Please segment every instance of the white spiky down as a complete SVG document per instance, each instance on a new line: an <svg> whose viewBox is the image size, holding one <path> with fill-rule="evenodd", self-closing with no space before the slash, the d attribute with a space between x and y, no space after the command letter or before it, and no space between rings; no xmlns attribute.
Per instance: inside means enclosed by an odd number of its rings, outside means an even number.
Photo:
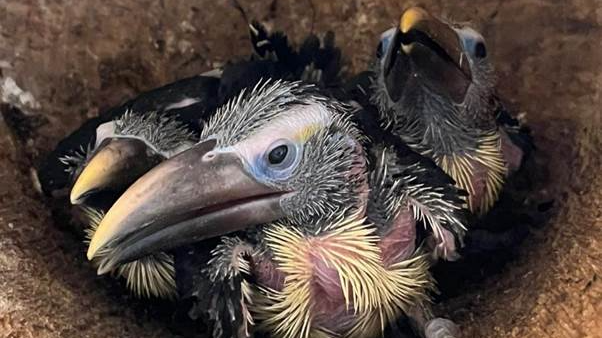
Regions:
<svg viewBox="0 0 602 338"><path fill-rule="evenodd" d="M131 138L141 140L151 149L158 154L168 158L192 145L196 142L196 136L185 125L174 118L163 113L151 111L143 113L127 110L124 114L110 122L112 125L112 132L108 135L101 135L104 137ZM66 167L65 169L73 179L90 159L95 152L98 145L102 144L102 139L97 139L94 143L90 142L60 157L59 159Z"/></svg>
<svg viewBox="0 0 602 338"><path fill-rule="evenodd" d="M386 148L381 151L379 160L375 169L372 173L370 181L371 191L369 208L373 211L370 213L386 224L386 220L393 219L400 210L404 210L409 207L413 214L414 219L422 223L431 230L441 248L455 247L454 243L446 243L450 240L456 240L461 243L467 229L465 215L465 201L456 194L448 195L446 190L450 189L455 193L455 186L436 186L424 180L429 176L428 170L417 163L406 166L399 166L395 153ZM457 252L444 252L444 258L452 260L458 258ZM446 236L451 231L452 236Z"/></svg>
<svg viewBox="0 0 602 338"><path fill-rule="evenodd" d="M125 279L127 288L134 294L139 297L144 298L156 297L166 299L172 299L176 297L177 293L175 279L175 273L174 260L172 256L164 252L160 252L120 266L113 271L114 275ZM86 231L86 242L90 241L104 215L102 211L87 207L82 207L84 214L88 217L89 225ZM109 249L104 249L97 254L93 263L98 266L109 253Z"/></svg>

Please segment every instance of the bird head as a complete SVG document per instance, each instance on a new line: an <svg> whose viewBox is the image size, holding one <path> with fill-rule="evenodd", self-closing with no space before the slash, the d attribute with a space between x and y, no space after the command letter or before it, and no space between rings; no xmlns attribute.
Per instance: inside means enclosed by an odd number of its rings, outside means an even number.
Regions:
<svg viewBox="0 0 602 338"><path fill-rule="evenodd" d="M382 111L409 110L426 110L456 115L450 117L458 119L464 126L477 127L492 123L493 116L488 109L495 81L483 36L472 28L447 22L430 14L422 8L412 7L404 12L397 27L388 30L382 34L377 51L376 74L376 100Z"/></svg>
<svg viewBox="0 0 602 338"><path fill-rule="evenodd" d="M100 192L109 191L116 193L121 193L138 178L160 162L180 151L194 144L194 136L184 125L173 119L155 112L137 113L129 111L119 118L101 125L96 129L96 141L79 162L75 164L74 173L74 182L70 194L71 203L75 205L85 203L88 198Z"/></svg>
<svg viewBox="0 0 602 338"><path fill-rule="evenodd" d="M150 254L209 238L219 236L280 219L288 219L297 224L309 224L313 219L327 217L351 206L365 208L368 191L365 157L361 143L361 135L350 121L347 107L319 94L313 87L296 82L267 81L260 83L249 92L241 94L219 109L203 129L199 143L156 166L130 186L111 208L101 222L91 241L88 252L88 259L94 258L99 250L110 248L110 255L99 268L99 273L104 273L114 267Z"/></svg>

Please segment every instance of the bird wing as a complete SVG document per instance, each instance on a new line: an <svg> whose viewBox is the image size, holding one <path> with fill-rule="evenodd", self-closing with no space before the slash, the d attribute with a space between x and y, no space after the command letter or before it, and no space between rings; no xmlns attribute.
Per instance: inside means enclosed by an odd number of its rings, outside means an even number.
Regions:
<svg viewBox="0 0 602 338"><path fill-rule="evenodd" d="M289 43L287 35L283 31L278 31L270 33L265 26L257 21L253 21L249 26L252 45L257 56L261 59L274 61L283 65L287 72L291 73L295 80L301 79L307 82L314 83L323 88L333 87L339 85L342 65L341 51L336 45L334 32L328 31L321 40L316 34L310 33L303 41L297 50Z"/></svg>

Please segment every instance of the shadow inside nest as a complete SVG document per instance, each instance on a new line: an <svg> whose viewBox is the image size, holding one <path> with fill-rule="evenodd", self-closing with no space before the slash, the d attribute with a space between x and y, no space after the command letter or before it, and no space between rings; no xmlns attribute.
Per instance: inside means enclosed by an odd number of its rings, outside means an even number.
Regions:
<svg viewBox="0 0 602 338"><path fill-rule="evenodd" d="M461 296L468 286L479 288L481 283L488 279L494 278L510 267L513 262L519 258L529 237L546 229L546 226L554 215L556 211L554 198L542 192L553 183L547 168L547 154L535 150L519 171L512 176L506 184L499 199L486 216L478 220L468 231L461 252L462 258L453 262L440 262L432 269L440 292L435 297L436 302L443 302L451 298Z"/></svg>

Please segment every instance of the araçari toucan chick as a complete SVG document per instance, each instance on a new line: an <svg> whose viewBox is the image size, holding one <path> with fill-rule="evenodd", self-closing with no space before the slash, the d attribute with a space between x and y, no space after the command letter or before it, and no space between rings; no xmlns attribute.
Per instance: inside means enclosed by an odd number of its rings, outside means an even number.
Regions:
<svg viewBox="0 0 602 338"><path fill-rule="evenodd" d="M71 204L81 205L89 225L85 231L87 242L91 238L104 213L104 209L91 207L100 204L109 207L115 199L112 195L118 196L136 180L160 162L195 144L198 137L183 124L171 117L154 112L143 114L136 114L128 111L116 120L102 124L97 128L96 143L84 153L64 157L63 161L75 179L70 195ZM174 298L176 294L175 272L172 255L164 253L158 253L118 267L115 271L116 275L125 278L128 289L140 297Z"/></svg>
<svg viewBox="0 0 602 338"><path fill-rule="evenodd" d="M87 240L91 238L102 215L132 183L158 163L193 145L198 141L199 122L216 104L215 98L220 80L212 76L197 76L181 80L148 92L106 112L99 117L90 120L60 143L39 172L43 190L51 193L71 187L70 196L71 203L82 207L86 225L85 233ZM176 294L175 272L172 254L156 253L140 260L126 264L115 269L114 274L125 278L127 287L137 296L146 297L175 298ZM63 166L57 168L57 162ZM98 264L100 258L93 263Z"/></svg>
<svg viewBox="0 0 602 338"><path fill-rule="evenodd" d="M464 234L463 200L451 180L429 161L412 152L398 151L395 145L372 145L375 149L366 149L367 141L360 130L351 121L349 107L318 93L315 88L298 82L261 82L247 93L241 94L219 109L203 130L199 144L161 163L135 182L117 201L102 220L90 243L87 258L92 259L106 251L98 271L102 274L133 260L211 238L225 236L201 278L196 279L197 311L202 311L213 322L212 331L215 337L245 337L255 331L265 331L276 337L378 337L389 324L405 315L421 314L416 318L421 332L437 332L432 337L443 337L446 330L429 330L439 320L429 321L428 292L433 286L429 272L429 253L422 251L423 229L435 237L439 246L453 250ZM378 166L370 171L367 160L368 151L378 153Z"/></svg>
<svg viewBox="0 0 602 338"><path fill-rule="evenodd" d="M183 150L191 147L197 138L185 125L172 118L153 112L142 114L127 112L119 118L111 122L104 123L97 128L96 144L84 154L62 158L68 169L73 172L74 182L70 195L71 204L81 204L87 197L91 197L97 204L103 200L111 204L114 199L98 193L103 192L121 193L136 180L157 164ZM174 298L176 294L175 272L172 255L164 253L157 253L118 267L115 272L118 276L125 278L127 287L137 296L146 297ZM84 213L88 218L89 225L86 231L87 240L91 239L103 214L103 210L84 206Z"/></svg>
<svg viewBox="0 0 602 338"><path fill-rule="evenodd" d="M82 205L91 225L86 232L89 238L95 229L100 216L110 207L120 194L137 179L157 164L195 143L204 121L208 119L220 103L224 102L244 88L264 78L298 79L303 78L316 82L321 86L332 86L339 79L340 51L334 46L334 36L330 33L324 41L313 35L308 36L298 50L289 44L285 35L279 32L270 33L259 23L253 22L249 27L254 55L247 60L227 64L224 69L181 80L147 92L86 122L83 126L61 142L40 170L41 184L46 193L57 195L71 185L70 199L72 204ZM119 267L115 273L126 278L127 285L136 295L166 297L175 294L173 257L164 253L147 257L139 262L133 262ZM187 267L178 271L187 281L190 261L179 265ZM208 257L211 247L197 247L194 252L200 255L199 249ZM194 264L203 266L207 262L195 258Z"/></svg>
<svg viewBox="0 0 602 338"><path fill-rule="evenodd" d="M378 60L375 65L372 101L378 106L384 124L417 151L431 158L465 190L470 194L468 202L470 210L478 216L487 213L497 200L508 175L518 170L531 146L529 136L507 112L496 94L494 73L483 36L470 27L448 22L433 16L421 8L413 7L403 13L398 26L383 33L377 53Z"/></svg>

